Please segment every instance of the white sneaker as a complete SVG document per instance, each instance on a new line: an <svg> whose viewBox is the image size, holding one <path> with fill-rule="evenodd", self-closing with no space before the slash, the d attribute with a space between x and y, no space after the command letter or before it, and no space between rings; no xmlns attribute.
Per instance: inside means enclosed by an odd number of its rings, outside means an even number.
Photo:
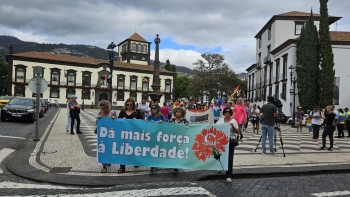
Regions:
<svg viewBox="0 0 350 197"><path fill-rule="evenodd" d="M232 179L230 178L226 178L227 183L228 182L232 182Z"/></svg>

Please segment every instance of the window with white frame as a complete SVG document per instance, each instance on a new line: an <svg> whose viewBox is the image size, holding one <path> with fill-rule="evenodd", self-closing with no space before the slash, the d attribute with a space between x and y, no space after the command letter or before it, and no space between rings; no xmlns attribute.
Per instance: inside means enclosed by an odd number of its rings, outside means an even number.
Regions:
<svg viewBox="0 0 350 197"><path fill-rule="evenodd" d="M142 53L147 54L147 45L145 44L143 45L142 46Z"/></svg>
<svg viewBox="0 0 350 197"><path fill-rule="evenodd" d="M50 88L50 98L59 98L60 89L58 88Z"/></svg>
<svg viewBox="0 0 350 197"><path fill-rule="evenodd" d="M23 68L20 68L16 69L16 80L14 81L19 82L25 82L25 70Z"/></svg>
<svg viewBox="0 0 350 197"><path fill-rule="evenodd" d="M137 78L135 76L131 76L130 79L130 90L136 90L137 88Z"/></svg>
<svg viewBox="0 0 350 197"><path fill-rule="evenodd" d="M137 49L135 48L137 47L136 44L137 43L132 43L132 52L136 52Z"/></svg>
<svg viewBox="0 0 350 197"><path fill-rule="evenodd" d="M75 86L75 73L71 72L68 72L67 77L67 86Z"/></svg>
<svg viewBox="0 0 350 197"><path fill-rule="evenodd" d="M300 35L301 33L301 31L304 25L304 22L295 22L295 35Z"/></svg>
<svg viewBox="0 0 350 197"><path fill-rule="evenodd" d="M124 85L125 83L124 84L125 80L125 75L118 75L117 78L117 89L125 89Z"/></svg>
<svg viewBox="0 0 350 197"><path fill-rule="evenodd" d="M51 70L51 85L60 85L60 69L54 68L52 69Z"/></svg>
<svg viewBox="0 0 350 197"><path fill-rule="evenodd" d="M171 80L170 79L166 79L165 82L165 92L171 92Z"/></svg>

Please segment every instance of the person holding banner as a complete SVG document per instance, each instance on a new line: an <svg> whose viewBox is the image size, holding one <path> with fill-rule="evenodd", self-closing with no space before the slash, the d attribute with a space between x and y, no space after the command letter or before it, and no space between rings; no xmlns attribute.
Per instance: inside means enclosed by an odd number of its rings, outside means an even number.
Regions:
<svg viewBox="0 0 350 197"><path fill-rule="evenodd" d="M136 109L135 100L132 98L128 98L125 102L124 106L120 112L118 116L118 118L124 118L124 120L129 119L133 119L133 120L137 119L144 120L144 118L141 111L138 109ZM125 165L120 165L120 167L118 171L118 173L124 173L125 171ZM133 167L137 167L139 166L135 166Z"/></svg>
<svg viewBox="0 0 350 197"><path fill-rule="evenodd" d="M148 113L149 113L150 109L146 102L146 100L142 100L142 104L141 102L138 106L138 109L141 110L142 113L144 117L147 117Z"/></svg>
<svg viewBox="0 0 350 197"><path fill-rule="evenodd" d="M189 123L187 119L185 119L186 114L186 110L180 107L175 107L177 108L173 108L172 112L174 115L174 117L173 118L169 120L169 122L174 123L185 124L187 127L189 124ZM172 171L173 173L177 173L180 171L177 169L173 169Z"/></svg>
<svg viewBox="0 0 350 197"><path fill-rule="evenodd" d="M115 119L117 116L115 111L111 111L111 105L109 101L105 100L101 100L99 103L100 110L97 116L97 119L104 117L109 117L113 119ZM103 163L102 162L102 166L101 173L106 173L107 171L107 167L111 166L111 164ZM96 123L97 125L97 120Z"/></svg>
<svg viewBox="0 0 350 197"><path fill-rule="evenodd" d="M223 111L224 116L225 117L220 119L215 123L218 124L222 123L227 124L231 125L230 126L230 135L229 152L228 167L228 171L226 171L226 181L228 182L232 182L232 171L233 167L234 151L235 148L238 144L236 134L239 134L239 128L237 122L232 116L233 113L230 107L225 107Z"/></svg>
<svg viewBox="0 0 350 197"><path fill-rule="evenodd" d="M158 121L159 123L166 122L166 118L164 116L160 111L160 108L158 104L153 104L151 107L151 112L146 119L147 123L149 121ZM151 172L153 175L154 171L154 167L151 167Z"/></svg>
<svg viewBox="0 0 350 197"><path fill-rule="evenodd" d="M233 117L237 122L239 127L239 131L240 139L244 138L243 137L242 130L242 126L245 121L247 121L247 117L246 108L245 106L242 98L238 98L236 104L237 105L234 105L233 113Z"/></svg>
<svg viewBox="0 0 350 197"><path fill-rule="evenodd" d="M215 123L220 119L221 115L222 109L219 107L218 102L215 101L214 103L214 107L211 109L213 109L214 119L214 123Z"/></svg>

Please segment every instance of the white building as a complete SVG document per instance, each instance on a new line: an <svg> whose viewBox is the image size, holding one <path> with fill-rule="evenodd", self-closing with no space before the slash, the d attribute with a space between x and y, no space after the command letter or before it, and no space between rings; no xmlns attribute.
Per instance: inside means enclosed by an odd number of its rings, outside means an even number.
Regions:
<svg viewBox="0 0 350 197"><path fill-rule="evenodd" d="M288 116L292 115L293 108L299 105L297 94L296 97L296 102L293 104L293 95L290 95L290 91L293 87L291 83L289 66L296 66L296 44L301 32L301 28L307 20L311 13L293 11L273 16L256 35L256 63L247 68L248 76L248 85L247 99L256 104L262 106L269 95L281 100L283 106L282 111ZM350 59L350 32L337 32L331 31L330 34L332 42L332 46L334 55L334 60L335 78L340 79L339 90L339 101L334 103L335 106L343 108L350 107L350 93L346 87L350 82L350 75L348 70ZM313 14L317 30L319 27L320 14ZM329 16L329 25L341 19L340 17ZM293 78L297 77L295 69L293 71Z"/></svg>
<svg viewBox="0 0 350 197"><path fill-rule="evenodd" d="M109 60L97 59L33 51L33 52L6 55L9 67L8 74L12 80L8 80L8 95L31 97L36 96L28 89L28 83L34 76L34 67L38 66L42 67L42 77L48 82L48 88L40 97L50 99L53 103L56 99L60 105L65 105L67 97L76 94L79 98L81 104L84 97L84 106L89 107L97 104L101 99L109 100L110 91L107 79L109 75ZM134 98L138 103L142 100L149 100L148 93L152 92L151 86L154 66L149 65L150 57L150 46L151 42L148 42L136 33L117 45L120 53L116 52L116 56L120 58L121 62L115 61L114 63L112 83L113 87L112 98L114 108L121 108L124 104L125 100L129 98ZM160 103L172 99L174 83L176 78L176 73L171 72L160 68L160 83L161 87L160 92L164 95L161 99Z"/></svg>

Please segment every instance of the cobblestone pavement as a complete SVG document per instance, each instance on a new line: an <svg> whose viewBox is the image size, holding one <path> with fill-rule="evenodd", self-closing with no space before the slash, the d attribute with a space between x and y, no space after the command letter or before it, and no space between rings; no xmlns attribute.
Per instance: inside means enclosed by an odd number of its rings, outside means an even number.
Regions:
<svg viewBox="0 0 350 197"><path fill-rule="evenodd" d="M53 196L75 194L82 196L172 196L178 194L184 196L274 196L323 196L319 194L325 191L324 196L330 196L335 194L350 195L348 186L349 180L349 174L326 174L331 172L345 173L349 171L350 153L347 148L350 139L335 139L335 151L317 151L318 142L312 142L310 134L306 132L298 133L288 126L282 125L281 126L286 157L283 156L279 141L277 141L277 155L262 155L260 147L257 152L253 152L261 135L253 134L249 129L245 134L243 140L235 151L234 170L234 180L232 184L224 182L224 175L211 171L205 171L185 170L177 175L173 175L167 169L159 169L155 175L149 175L149 168L128 168L129 172L122 174L115 173L119 166L113 165L109 173L103 174L99 173L101 165L96 163L95 141L97 136L93 134L94 120L97 110L86 110L82 112L82 130L85 134L72 136L65 133L66 114L64 109L58 109L56 114L50 115L50 120L40 127L41 140L33 143L32 136L21 145L16 152L10 155L0 166L5 171L0 174L0 196L17 195L33 196L37 195L46 196ZM318 174L323 173L327 175L293 177L292 175ZM40 183L32 181L12 175L9 171L21 176L39 181ZM141 194L133 190L142 190ZM62 185L51 185L58 182Z"/></svg>

